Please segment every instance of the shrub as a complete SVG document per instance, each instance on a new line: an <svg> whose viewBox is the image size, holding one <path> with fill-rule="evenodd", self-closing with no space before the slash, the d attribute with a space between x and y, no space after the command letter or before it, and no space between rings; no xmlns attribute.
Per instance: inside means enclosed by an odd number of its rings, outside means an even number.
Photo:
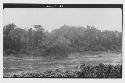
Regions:
<svg viewBox="0 0 125 83"><path fill-rule="evenodd" d="M96 66L92 66L83 64L83 65L80 66L79 69L80 67L79 71L75 70L76 71L65 71L57 69L55 70L48 70L41 73L28 72L24 73L24 72L20 74L15 74L9 75L11 74L7 75L9 74L4 74L4 77L7 78L7 77L14 78L23 78L21 77L25 78L27 77L34 78L56 78L54 77L59 78L122 78L122 66L120 65L115 65L117 66L111 65L100 64Z"/></svg>

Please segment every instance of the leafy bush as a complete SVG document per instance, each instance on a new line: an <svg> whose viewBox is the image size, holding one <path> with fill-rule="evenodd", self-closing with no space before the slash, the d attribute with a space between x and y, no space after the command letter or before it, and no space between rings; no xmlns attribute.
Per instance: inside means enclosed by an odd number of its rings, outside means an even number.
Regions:
<svg viewBox="0 0 125 83"><path fill-rule="evenodd" d="M13 75L9 74L4 74L4 76L2 77L9 78L122 78L122 67L121 65L117 65L113 66L115 65L110 65L100 64L96 66L91 66L83 64L83 65L80 66L78 70L70 71L65 71L57 69L55 70L48 70L41 73L37 73L29 72L24 73L24 72L20 74L11 74Z"/></svg>

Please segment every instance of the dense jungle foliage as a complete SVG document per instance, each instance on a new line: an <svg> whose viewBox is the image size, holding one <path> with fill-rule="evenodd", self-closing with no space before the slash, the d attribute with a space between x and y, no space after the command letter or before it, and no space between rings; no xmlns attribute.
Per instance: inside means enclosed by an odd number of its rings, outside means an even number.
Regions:
<svg viewBox="0 0 125 83"><path fill-rule="evenodd" d="M18 57L18 56L22 56L19 54L25 54L28 56L60 56L64 57L68 55L67 54L74 52L79 52L94 51L110 51L121 52L122 48L122 32L114 31L103 31L99 30L94 27L89 26L85 27L81 27L64 25L62 26L58 29L53 30L50 32L46 31L42 25L34 25L33 27L24 29L20 28L16 25L13 23L11 24L9 24L3 27L3 46L4 56L14 55Z"/></svg>

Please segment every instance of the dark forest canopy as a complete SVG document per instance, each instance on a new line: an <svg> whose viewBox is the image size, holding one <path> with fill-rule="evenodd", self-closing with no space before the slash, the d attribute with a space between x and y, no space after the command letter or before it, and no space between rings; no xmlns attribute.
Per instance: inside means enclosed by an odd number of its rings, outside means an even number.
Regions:
<svg viewBox="0 0 125 83"><path fill-rule="evenodd" d="M42 25L34 25L33 28L28 28L28 30L17 27L18 26L13 23L11 24L9 24L3 27L3 47L4 55L15 54L26 54L30 56L33 55L37 56L41 56L54 55L54 56L59 55L64 56L69 53L73 52L77 52L94 51L120 51L121 53L122 47L122 32L114 31L103 31L99 30L94 27L89 26L85 27L80 27L64 25L62 26L58 29L56 29L51 32L46 31Z"/></svg>

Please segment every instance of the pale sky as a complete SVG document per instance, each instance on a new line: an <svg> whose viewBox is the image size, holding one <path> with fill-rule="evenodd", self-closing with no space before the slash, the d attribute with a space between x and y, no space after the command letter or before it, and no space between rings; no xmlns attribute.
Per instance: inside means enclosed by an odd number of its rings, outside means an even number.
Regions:
<svg viewBox="0 0 125 83"><path fill-rule="evenodd" d="M86 27L87 25L94 26L98 29L103 30L113 30L122 31L122 10L119 8L5 8L4 11L4 25L6 25L10 23L15 23L18 27L22 28L31 27L36 24L38 24L42 25L44 29L48 30L49 32L54 29L59 28L64 24L74 26L84 26Z"/></svg>

